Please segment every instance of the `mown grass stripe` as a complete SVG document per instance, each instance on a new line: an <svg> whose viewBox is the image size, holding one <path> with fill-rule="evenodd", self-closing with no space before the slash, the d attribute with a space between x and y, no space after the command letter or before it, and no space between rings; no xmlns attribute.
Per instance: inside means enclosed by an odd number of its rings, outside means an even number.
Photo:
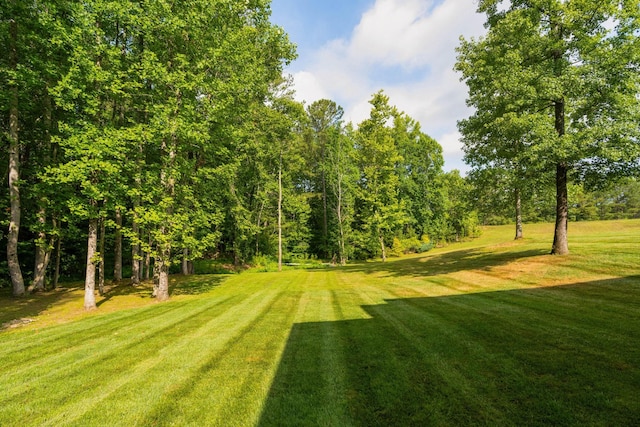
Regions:
<svg viewBox="0 0 640 427"><path fill-rule="evenodd" d="M52 354L56 353L63 349L68 349L69 339L80 334L88 339L104 336L103 326L107 324L114 328L123 325L130 325L135 317L141 317L149 310L153 310L157 313L168 312L181 309L187 302L173 302L162 306L153 306L133 309L107 314L99 314L94 317L88 317L81 321L68 324L57 325L35 330L22 331L0 332L0 359L5 360L13 354L16 360L24 361L26 356L34 355L34 359L41 359L43 355L42 351L48 351ZM35 347L40 347L37 352L32 351Z"/></svg>
<svg viewBox="0 0 640 427"><path fill-rule="evenodd" d="M174 337L176 340L143 359L129 370L120 374L118 378L110 378L108 382L101 386L94 384L92 390L70 404L60 408L58 416L49 419L42 425L57 425L60 421L80 420L83 415L92 410L112 394L126 385L131 389L136 389L138 393L149 394L150 399L154 394L158 398L190 372L197 368L206 356L208 351L218 351L242 329L245 323L231 324L238 314L253 306L257 316L277 295L257 293L220 313L216 313L212 318L191 328L184 328L179 335ZM214 338L206 336L223 325L228 325L229 329L223 329ZM206 350L201 353L189 351L189 347L195 343ZM133 414L141 410L147 411L150 407L139 408ZM110 417L114 415L115 408L111 407ZM252 322L252 317L248 317L245 322ZM149 388L145 386L152 384L154 388ZM144 383L141 388L140 382ZM79 421L80 426L84 424Z"/></svg>
<svg viewBox="0 0 640 427"><path fill-rule="evenodd" d="M0 394L0 398L8 400L15 399L19 395L25 393L34 386L34 382L44 383L57 380L71 375L75 372L84 370L87 366L105 364L120 354L127 352L134 352L137 348L149 346L149 340L155 336L162 338L162 334L182 323L191 320L196 320L212 308L218 305L223 305L233 297L217 300L212 300L206 305L181 306L184 311L176 312L177 316L166 316L174 311L160 310L160 313L150 312L144 317L140 316L141 320L137 323L135 318L128 318L134 322L120 329L112 328L103 331L99 337L91 333L89 337L79 336L75 338L76 345L69 347L66 351L57 353L48 357L44 357L35 363L25 363L21 368L13 369L10 374L4 377L4 381L10 392L5 394Z"/></svg>

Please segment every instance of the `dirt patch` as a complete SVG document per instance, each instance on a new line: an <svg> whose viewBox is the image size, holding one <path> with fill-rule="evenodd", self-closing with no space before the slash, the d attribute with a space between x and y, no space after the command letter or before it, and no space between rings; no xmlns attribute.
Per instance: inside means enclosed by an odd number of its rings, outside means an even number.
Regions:
<svg viewBox="0 0 640 427"><path fill-rule="evenodd" d="M17 328L31 323L36 321L34 320L36 319L26 318L22 318L18 319L15 319L5 323L0 326L0 330L4 330Z"/></svg>

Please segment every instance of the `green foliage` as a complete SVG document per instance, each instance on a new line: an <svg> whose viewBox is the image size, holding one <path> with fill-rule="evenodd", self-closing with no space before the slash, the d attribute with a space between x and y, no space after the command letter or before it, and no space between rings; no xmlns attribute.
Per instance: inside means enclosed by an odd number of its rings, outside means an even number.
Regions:
<svg viewBox="0 0 640 427"><path fill-rule="evenodd" d="M537 180L542 179L552 182L555 173L558 199L554 253L558 240L562 240L566 249L567 176L570 170L577 179L593 183L637 172L640 158L640 129L637 124L640 116L637 99L640 88L640 51L637 41L637 34L640 27L640 8L637 0L600 2L594 0L574 2L552 1L515 1L503 7L496 0L486 0L479 3L478 11L487 15L488 34L481 39L462 40L456 67L469 88L468 105L475 107L475 114L459 123L465 146L465 158L476 170L495 169L505 177L504 189L510 191L517 189L530 195L544 186Z"/></svg>

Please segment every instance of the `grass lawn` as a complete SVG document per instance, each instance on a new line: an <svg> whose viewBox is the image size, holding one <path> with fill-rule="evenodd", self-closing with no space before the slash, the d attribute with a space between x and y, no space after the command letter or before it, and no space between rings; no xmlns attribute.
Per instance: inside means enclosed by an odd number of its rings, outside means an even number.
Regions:
<svg viewBox="0 0 640 427"><path fill-rule="evenodd" d="M4 289L0 301L0 426L136 426L238 426L541 425L640 426L640 220L570 224L570 256L550 256L553 224L526 225L524 241L513 242L513 226L487 228L480 239L437 249L422 255L334 268L172 278L172 301L159 304L150 299L148 287L113 286L92 313L82 312L82 291L72 286L21 300L12 299Z"/></svg>

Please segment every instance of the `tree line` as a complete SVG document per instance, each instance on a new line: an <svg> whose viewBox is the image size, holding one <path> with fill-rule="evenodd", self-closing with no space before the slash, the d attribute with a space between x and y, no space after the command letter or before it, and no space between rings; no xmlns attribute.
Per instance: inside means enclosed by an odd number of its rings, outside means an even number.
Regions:
<svg viewBox="0 0 640 427"><path fill-rule="evenodd" d="M61 274L82 274L85 279L85 309L96 308L95 291L103 293L105 279L122 280L126 270L134 285L153 275L156 279L154 294L160 301L169 298L168 275L173 265L186 274L193 272L193 261L205 256L227 258L239 266L261 255L277 258L280 267L284 261L314 257L345 264L349 259L386 258L391 253L426 250L435 242L458 239L477 233L477 217L468 212L466 181L456 172L444 173L441 146L421 130L420 124L391 105L383 91L372 95L370 117L356 126L342 122L343 109L330 99L306 105L294 101L282 68L295 58L295 48L283 30L270 22L269 1L187 0L86 0L3 0L0 10L0 43L9 49L0 59L0 94L2 137L1 171L4 182L2 221L7 246L0 269L10 280L14 296L56 285Z"/></svg>

